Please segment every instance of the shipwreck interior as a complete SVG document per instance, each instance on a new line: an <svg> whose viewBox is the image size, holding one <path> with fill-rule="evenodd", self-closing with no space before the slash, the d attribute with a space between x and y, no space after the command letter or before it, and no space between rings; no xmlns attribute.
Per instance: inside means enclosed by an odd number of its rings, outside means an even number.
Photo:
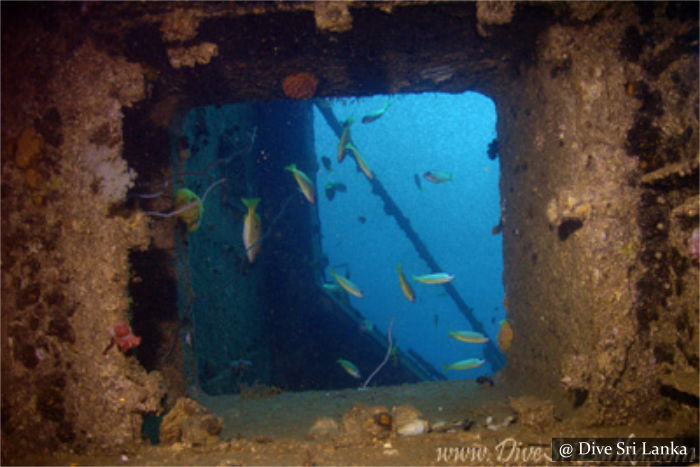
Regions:
<svg viewBox="0 0 700 467"><path fill-rule="evenodd" d="M315 166L311 128L311 101L286 100L267 103L218 105L194 108L185 114L180 131L172 133L169 147L173 155L159 173L173 173L145 186L161 187L188 181L186 186L199 193L208 192L200 225L190 233L186 224L172 222L162 227L164 236L153 251L133 252L131 289L133 321L136 334L150 337L134 351L146 369L159 369L171 365L173 374L184 371L185 383L208 394L240 393L240 385L260 384L293 390L343 388L343 381L328 377L337 372L337 354L357 361L380 362L386 349L386 337L377 333L360 333L361 316L341 295L324 293L320 279L324 258L321 252L317 209L305 201L284 175L284 167L292 163ZM248 259L234 232L241 232L246 208L239 200L256 196L266 201L257 210L264 222L264 250L253 263ZM437 370L409 355L401 356L402 365L378 375L379 385L445 378ZM136 167L145 141L140 136L153 129L141 128L127 116L125 124L138 143L125 142L134 152L125 151L126 158ZM171 199L161 199L161 189L139 194L135 186L130 197L132 203L162 205L165 212L173 204ZM213 178L226 180L218 189Z"/></svg>
<svg viewBox="0 0 700 467"><path fill-rule="evenodd" d="M555 434L562 420L576 420L582 427L669 423L668 436L698 435L698 11L694 3L502 3L322 2L278 3L114 3L24 4L2 2L2 463L20 463L30 453L117 452L142 443L142 420L171 411L179 398L258 391L297 391L343 387L325 376L337 369L336 356L379 363L387 350L386 330L357 333L360 317L344 297L321 289L323 268L318 212L280 175L291 162L316 172L311 117L316 105L339 136L343 126L322 106L323 99L381 94L479 91L496 103L506 317L515 332L507 357L490 341L484 352L509 394L563 401L567 414L548 418L543 432ZM440 380L442 375L417 355L405 353L374 378L377 385ZM248 209L240 200L258 196L266 250L251 263L239 238ZM371 187L409 237L410 225L376 179ZM203 201L176 200L176 189L186 187ZM430 264L430 251L418 252ZM469 306L459 307L469 321Z"/></svg>

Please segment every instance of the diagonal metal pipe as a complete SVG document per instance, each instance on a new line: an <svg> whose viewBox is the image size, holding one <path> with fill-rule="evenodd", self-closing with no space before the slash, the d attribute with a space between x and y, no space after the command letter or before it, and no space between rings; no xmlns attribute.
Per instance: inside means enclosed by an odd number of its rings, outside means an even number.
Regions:
<svg viewBox="0 0 700 467"><path fill-rule="evenodd" d="M420 257L424 260L433 272L440 272L442 269L430 252L425 244L411 226L409 219L404 215L375 174L372 179L368 179L372 188L372 192L381 198L384 204L384 211L395 219L398 225L402 229ZM452 283L443 284L448 295L454 302L459 310L466 318L473 330L486 335L484 327L480 321L474 316L473 309L466 304ZM505 363L505 358L490 338L485 344L484 357L494 368L501 368ZM315 104L332 130L340 139L343 129L342 124L338 121L330 107Z"/></svg>

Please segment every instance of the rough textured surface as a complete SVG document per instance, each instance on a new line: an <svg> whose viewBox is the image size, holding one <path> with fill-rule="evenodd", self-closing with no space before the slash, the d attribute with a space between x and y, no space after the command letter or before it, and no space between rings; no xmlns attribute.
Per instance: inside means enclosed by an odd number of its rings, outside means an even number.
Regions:
<svg viewBox="0 0 700 467"><path fill-rule="evenodd" d="M174 68L187 67L193 67L197 64L202 65L209 63L212 58L218 56L218 48L216 44L204 42L194 46L186 48L182 47L170 48L167 51L170 65Z"/></svg>
<svg viewBox="0 0 700 467"><path fill-rule="evenodd" d="M491 96L498 106L506 308L515 333L505 374L508 383L526 390L568 394L575 409L569 416L589 424L622 424L632 420L671 420L678 431L697 432L698 312L698 262L689 253L688 240L698 223L698 17L693 3L513 3L496 8L482 4L357 4L342 7L299 3L193 4L47 4L3 6L2 116L2 211L2 461L33 450L116 451L139 444L141 413L158 412L163 391L158 372L147 373L134 359L113 349L103 356L110 325L129 319L129 251L147 248L150 234L146 215L121 203L135 173L147 180L157 179L171 162L167 130L194 105L283 98L282 78L303 71L318 77L317 96L367 95L372 93L477 90ZM212 43L194 67L173 67L166 51ZM135 133L124 122L140 118L153 120L152 130ZM171 248L161 231L159 246Z"/></svg>
<svg viewBox="0 0 700 467"><path fill-rule="evenodd" d="M568 376L578 383L570 388L589 391L589 403L599 410L600 396L625 370L629 347L635 339L636 328L632 311L633 291L628 285L628 271L635 258L620 247L637 239L634 206L639 194L627 181L637 166L624 150L625 130L631 125L634 102L625 96L624 69L615 50L602 45L619 38L621 30L611 21L590 27L586 36L577 36L571 28L555 25L543 35L536 62L527 72L508 108L499 109L499 135L504 135L501 142L502 178L501 191L505 207L504 246L507 313L516 332L508 370L510 374L524 380L536 367L542 384L557 385L560 378ZM640 393L637 399L625 398L636 407L650 388L635 387ZM542 365L550 370L541 373Z"/></svg>
<svg viewBox="0 0 700 467"><path fill-rule="evenodd" d="M147 217L141 212L114 215L113 204L122 202L133 175L120 156L122 108L143 97L144 90L139 66L98 52L88 43L75 49L64 61L56 61L56 71L46 78L46 86L35 91L46 100L43 112L32 111L17 100L27 95L15 94L4 102L14 112L25 108L21 118L10 118L3 127L3 144L7 148L24 130L22 126L34 120L37 150L27 159L40 178L31 184L23 182L21 164L3 163L2 295L3 305L3 424L7 442L3 444L3 456L40 448L55 450L63 443L78 451L129 446L140 439L141 412L159 412L162 393L158 372L148 374L132 357L126 357L114 348L102 355L110 340L108 328L128 317L129 299L125 291L129 275L128 248L143 249L148 243ZM18 144L17 158L27 143Z"/></svg>
<svg viewBox="0 0 700 467"><path fill-rule="evenodd" d="M522 424L536 431L545 432L550 429L556 424L555 411L555 404L550 401L543 401L533 396L528 395L516 398L510 398L510 407L517 413L517 422Z"/></svg>
<svg viewBox="0 0 700 467"><path fill-rule="evenodd" d="M352 16L349 11L348 3L328 1L320 1L314 3L314 16L317 28L321 30L332 32L346 32L352 29Z"/></svg>
<svg viewBox="0 0 700 467"><path fill-rule="evenodd" d="M650 167L645 152L653 159L654 168L678 160L691 161L697 157L696 136L677 147L672 144L686 132L697 136L697 113L692 104L664 112L659 106L665 95L677 108L678 87L686 82L686 91L697 96L697 81L692 92L687 84L691 76L681 70L697 69L697 57L677 51L677 61L668 62L666 74L676 73L676 84L657 80L644 65L655 60L653 51L642 48L645 59L642 64L625 60L631 32L639 20L636 9L608 7L598 13L599 21L586 27L583 35L574 27L555 25L541 36L536 60L499 106L499 129L502 170L501 190L505 211L504 235L505 281L508 315L516 332L507 372L512 378L526 382L536 372L540 384L552 387L561 380L577 405L583 404L589 423L617 423L630 418L653 418L689 407L678 400L660 397L659 377L673 368L697 368L697 351L689 348L697 337L697 297L692 290L678 288L675 307L665 297L670 286L659 279L659 268L681 279L683 272L667 260L673 255L666 243L667 214L650 219L646 200L662 197L663 211L669 211L675 202L644 190L638 181ZM660 18L649 27L659 32L686 31L675 19ZM683 323L684 339L679 336L671 319L659 320L661 306ZM667 144L675 160L656 160ZM691 193L698 187L680 181L678 191ZM659 359L658 345L665 340L665 365ZM649 129L655 136L637 135L639 124ZM643 111L646 105L656 114L652 121ZM682 341L685 351L673 350L675 342ZM675 251L676 261L683 263L682 253Z"/></svg>
<svg viewBox="0 0 700 467"><path fill-rule="evenodd" d="M223 428L221 418L211 414L207 409L191 399L185 398L179 398L173 408L164 416L159 429L161 443L168 445L180 443L188 447L212 445L219 441L219 434Z"/></svg>

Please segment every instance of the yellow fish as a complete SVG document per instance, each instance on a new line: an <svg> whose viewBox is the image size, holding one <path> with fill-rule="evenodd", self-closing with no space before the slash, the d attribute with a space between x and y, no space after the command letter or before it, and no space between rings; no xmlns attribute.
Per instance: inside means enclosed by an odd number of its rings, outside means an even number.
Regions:
<svg viewBox="0 0 700 467"><path fill-rule="evenodd" d="M366 115L362 118L362 123L366 124L374 121L381 117L387 110L390 106L390 102L388 100L381 109Z"/></svg>
<svg viewBox="0 0 700 467"><path fill-rule="evenodd" d="M455 362L449 365L443 365L443 371L454 370L466 370L476 368L482 365L486 361L482 359L471 358L473 359L468 359L460 361Z"/></svg>
<svg viewBox="0 0 700 467"><path fill-rule="evenodd" d="M402 264L399 262L396 268L396 272L398 273L400 284L401 289L406 298L411 302L415 302L415 296L414 292L406 278L402 270Z"/></svg>
<svg viewBox="0 0 700 467"><path fill-rule="evenodd" d="M348 374L357 379L360 379L361 377L360 373L357 367L351 362L347 360L343 359L338 359L337 361Z"/></svg>
<svg viewBox="0 0 700 467"><path fill-rule="evenodd" d="M463 342L471 343L475 343L475 344L487 342L489 339L481 333L472 331L452 331L454 332L449 332L449 336Z"/></svg>
<svg viewBox="0 0 700 467"><path fill-rule="evenodd" d="M441 284L449 282L453 280L455 276L443 272L436 273L417 276L413 275L412 277L414 281L420 282L428 284Z"/></svg>
<svg viewBox="0 0 700 467"><path fill-rule="evenodd" d="M329 271L339 284L344 289L349 293L359 298L363 298L363 295L359 288L352 282L348 279L344 277L337 274L333 269L329 269Z"/></svg>
<svg viewBox="0 0 700 467"><path fill-rule="evenodd" d="M196 231L200 225L204 209L200 199L197 195L190 190L185 188L181 188L176 192L174 204L176 210L180 209L188 205L193 204L192 207L186 209L178 214L177 215L187 226L188 231Z"/></svg>
<svg viewBox="0 0 700 467"><path fill-rule="evenodd" d="M498 346L502 353L506 353L511 346L512 341L514 333L512 328L509 322L505 320L501 320L498 335Z"/></svg>
<svg viewBox="0 0 700 467"><path fill-rule="evenodd" d="M302 192L308 201L313 204L315 203L314 188L314 184L305 173L298 169L297 169L295 164L292 164L285 167L285 170L292 172Z"/></svg>
<svg viewBox="0 0 700 467"><path fill-rule="evenodd" d="M250 262L252 263L259 252L261 244L260 240L261 232L261 221L259 216L256 212L256 208L260 202L260 198L241 198L244 205L248 208L248 212L244 215L243 241L247 256Z"/></svg>
<svg viewBox="0 0 700 467"><path fill-rule="evenodd" d="M354 120L352 118L348 118L344 124L342 133L339 142L338 146L337 159L340 164L345 156L346 146L349 141L350 143L350 128Z"/></svg>
<svg viewBox="0 0 700 467"><path fill-rule="evenodd" d="M364 174L366 175L369 180L373 179L373 174L370 170L365 162L360 155L358 150L356 146L352 142L348 142L345 147L350 150L353 154L355 158L358 165Z"/></svg>

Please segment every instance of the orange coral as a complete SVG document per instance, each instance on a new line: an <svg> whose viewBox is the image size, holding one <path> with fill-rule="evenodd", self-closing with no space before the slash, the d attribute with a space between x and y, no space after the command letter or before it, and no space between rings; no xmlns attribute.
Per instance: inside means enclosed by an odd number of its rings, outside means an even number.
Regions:
<svg viewBox="0 0 700 467"><path fill-rule="evenodd" d="M315 94L316 88L318 84L318 79L312 74L304 72L294 74L286 76L281 84L285 95L290 98L295 99L307 99L312 98Z"/></svg>

